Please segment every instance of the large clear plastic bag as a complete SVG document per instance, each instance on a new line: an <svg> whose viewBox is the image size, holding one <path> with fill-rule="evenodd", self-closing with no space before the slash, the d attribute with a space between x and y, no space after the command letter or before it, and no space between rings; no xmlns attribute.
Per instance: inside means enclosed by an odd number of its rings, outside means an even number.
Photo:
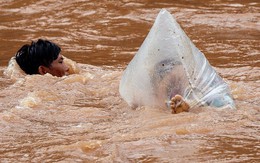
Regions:
<svg viewBox="0 0 260 163"><path fill-rule="evenodd" d="M127 67L122 77L119 90L122 97L131 107L146 106L150 106L165 107L172 97L177 94L181 95L189 104L191 108L203 105L206 105L216 107L224 107L235 108L235 106L228 86L225 82L216 72L209 63L202 52L198 50L176 21L168 11L163 8L158 15L148 35L141 46L139 50Z"/></svg>

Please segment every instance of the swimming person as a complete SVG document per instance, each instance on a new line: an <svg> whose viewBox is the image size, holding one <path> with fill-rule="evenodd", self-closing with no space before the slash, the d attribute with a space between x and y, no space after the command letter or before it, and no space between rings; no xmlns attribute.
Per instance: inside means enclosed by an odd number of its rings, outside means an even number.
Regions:
<svg viewBox="0 0 260 163"><path fill-rule="evenodd" d="M31 45L27 44L23 45L18 51L15 55L15 59L17 63L20 67L25 73L30 75L35 74L39 74L43 75L47 73L48 73L54 76L61 77L65 75L68 75L69 69L69 67L63 62L64 58L61 54L61 49L59 46L52 42L47 40L39 39L36 42L32 41Z"/></svg>

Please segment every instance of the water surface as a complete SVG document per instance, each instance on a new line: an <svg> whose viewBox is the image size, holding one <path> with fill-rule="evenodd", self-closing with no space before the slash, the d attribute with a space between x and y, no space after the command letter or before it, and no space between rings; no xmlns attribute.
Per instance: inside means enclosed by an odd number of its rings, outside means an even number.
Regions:
<svg viewBox="0 0 260 163"><path fill-rule="evenodd" d="M259 135L260 125L260 58L259 39L260 25L259 2L255 0L236 1L232 0L204 0L198 2L194 0L162 0L158 1L142 0L117 0L104 1L84 0L66 1L58 0L54 1L48 0L3 0L0 4L0 126L1 133L0 146L0 154L1 162L171 162L260 162L260 139ZM205 55L218 72L230 85L238 110L218 110L211 108L194 108L190 112L173 115L165 108L151 108L143 107L133 110L122 100L118 92L119 81L123 71L144 40L161 8L165 8L173 14L194 43ZM43 38L53 41L61 46L63 55L77 62L77 68L80 72L60 79L49 75L41 76L27 76L19 74L3 74L6 70L10 59L22 45L38 39Z"/></svg>

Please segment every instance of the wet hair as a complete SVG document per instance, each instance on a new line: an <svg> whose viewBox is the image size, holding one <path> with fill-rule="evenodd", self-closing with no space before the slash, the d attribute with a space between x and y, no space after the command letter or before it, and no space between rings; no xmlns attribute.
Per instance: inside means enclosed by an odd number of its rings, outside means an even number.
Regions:
<svg viewBox="0 0 260 163"><path fill-rule="evenodd" d="M31 45L27 44L22 46L18 51L15 56L16 61L22 70L27 74L39 74L38 68L41 66L50 67L52 62L57 59L59 54L61 50L59 46L47 40L44 40L40 39L36 42L32 41Z"/></svg>

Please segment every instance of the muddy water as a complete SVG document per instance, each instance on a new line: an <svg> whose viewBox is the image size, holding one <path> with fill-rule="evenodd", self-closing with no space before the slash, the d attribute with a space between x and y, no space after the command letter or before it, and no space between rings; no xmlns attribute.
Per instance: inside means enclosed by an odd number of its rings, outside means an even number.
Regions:
<svg viewBox="0 0 260 163"><path fill-rule="evenodd" d="M0 126L1 133L0 142L0 154L1 162L260 162L260 154L260 64L259 34L260 26L259 2L254 0L235 1L231 0L188 1L184 0L177 1L165 0L157 1L141 0L137 1L123 0L100 1L88 0L62 1L40 0L2 0L0 4ZM177 20L199 49L204 52L209 61L230 85L237 105L237 110L218 110L211 108L194 108L190 112L173 115L165 108L149 108L143 107L133 110L121 99L118 90L119 81L123 70L137 51L152 25L155 18L161 8L165 8L175 15ZM15 68L7 69L8 62L20 46L38 38L45 38L53 41L61 46L63 55L72 60L66 60L73 65L76 73L66 77L58 78L49 75L41 76L26 76Z"/></svg>

